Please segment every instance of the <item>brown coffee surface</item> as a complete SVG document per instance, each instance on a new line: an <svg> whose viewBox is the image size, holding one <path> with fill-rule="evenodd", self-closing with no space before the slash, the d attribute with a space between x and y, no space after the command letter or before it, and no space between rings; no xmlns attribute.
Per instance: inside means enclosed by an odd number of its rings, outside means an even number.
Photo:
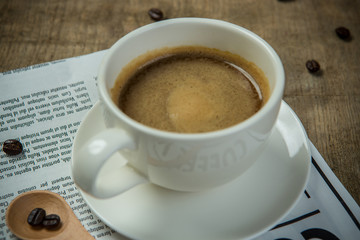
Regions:
<svg viewBox="0 0 360 240"><path fill-rule="evenodd" d="M229 127L247 119L258 111L267 99L268 90L266 78L256 66L240 57L230 53L202 47L179 47L175 48L168 48L145 54L126 67L119 75L112 93L114 100L122 111L134 120L151 127L167 131L185 133L197 133L213 131ZM243 74L244 69L251 75L250 79Z"/></svg>

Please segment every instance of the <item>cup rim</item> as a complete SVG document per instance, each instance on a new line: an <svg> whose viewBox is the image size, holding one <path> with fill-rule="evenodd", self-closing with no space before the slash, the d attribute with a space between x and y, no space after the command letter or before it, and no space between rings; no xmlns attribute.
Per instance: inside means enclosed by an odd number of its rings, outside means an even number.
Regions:
<svg viewBox="0 0 360 240"><path fill-rule="evenodd" d="M253 32L235 24L221 20L205 18L188 17L186 18L177 18L151 23L138 28L130 32L118 40L107 51L101 62L98 73L98 88L100 97L111 111L119 118L127 124L140 131L149 135L156 136L168 139L185 140L199 140L213 138L220 138L245 129L262 119L268 112L273 110L273 108L282 98L285 85L285 72L280 58L273 48L263 39ZM191 23L198 23L219 26L234 31L241 31L254 40L261 44L274 61L278 80L276 82L268 100L260 110L247 119L232 126L226 128L208 132L200 133L180 133L167 131L154 128L145 125L134 120L121 111L112 100L106 86L105 80L105 73L106 67L115 51L122 43L127 41L137 35L155 28L160 28L165 25L174 24L188 24Z"/></svg>

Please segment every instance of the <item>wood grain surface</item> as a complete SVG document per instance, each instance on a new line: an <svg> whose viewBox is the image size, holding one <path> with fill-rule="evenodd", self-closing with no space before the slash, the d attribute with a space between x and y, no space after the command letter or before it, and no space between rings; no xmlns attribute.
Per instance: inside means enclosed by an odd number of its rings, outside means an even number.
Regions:
<svg viewBox="0 0 360 240"><path fill-rule="evenodd" d="M109 48L114 42L129 32L139 27L153 22L146 13L151 7L161 8L167 18L188 17L199 17L220 19L240 25L256 33L267 41L276 50L283 62L286 73L286 86L284 100L290 105L300 118L311 140L334 172L356 201L360 204L360 29L360 0L290 0L286 1L270 0L155 0L151 1L139 0L77 0L49 1L29 0L0 0L0 72L54 60L82 55ZM321 64L322 73L317 75L310 74L305 67L305 62L310 59L315 59ZM337 37L334 30L339 26L346 26L351 32L353 38L349 41L344 41Z"/></svg>

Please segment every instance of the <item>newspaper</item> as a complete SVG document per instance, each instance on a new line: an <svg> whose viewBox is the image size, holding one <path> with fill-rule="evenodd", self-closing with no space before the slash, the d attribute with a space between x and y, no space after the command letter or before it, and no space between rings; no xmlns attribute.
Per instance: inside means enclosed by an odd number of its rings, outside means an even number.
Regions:
<svg viewBox="0 0 360 240"><path fill-rule="evenodd" d="M87 205L72 181L70 163L73 140L80 124L86 113L98 101L97 86L97 69L105 51L100 51L88 55L45 63L0 73L0 149L6 139L17 139L21 141L24 147L23 153L16 156L8 156L1 149L0 154L0 239L17 239L6 226L5 219L5 213L8 205L18 194L37 189L49 190L59 194L66 200L87 231L96 239L128 239L107 226L99 219ZM312 157L313 155L310 181L301 199L295 209L272 229L256 239L360 239L360 208L336 177L311 142Z"/></svg>

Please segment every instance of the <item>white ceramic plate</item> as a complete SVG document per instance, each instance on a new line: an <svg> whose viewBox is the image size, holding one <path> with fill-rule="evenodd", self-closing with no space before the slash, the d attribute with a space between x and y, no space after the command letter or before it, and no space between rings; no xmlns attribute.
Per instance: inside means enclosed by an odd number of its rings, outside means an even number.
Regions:
<svg viewBox="0 0 360 240"><path fill-rule="evenodd" d="M194 193L182 193L164 189L151 184L141 185L121 195L108 199L97 199L85 193L81 192L89 206L109 227L130 238L149 240L193 240L218 240L245 239L257 236L272 228L293 208L304 191L309 177L311 158L307 136L301 123L294 112L286 103L282 102L280 113L269 143L258 161L242 175L230 183L209 191ZM96 104L90 111L82 122L75 139L73 151L77 151L83 142L95 133L105 128L102 118L101 104ZM117 178L117 171L123 163L121 154L115 154L100 174L106 184L116 184Z"/></svg>

